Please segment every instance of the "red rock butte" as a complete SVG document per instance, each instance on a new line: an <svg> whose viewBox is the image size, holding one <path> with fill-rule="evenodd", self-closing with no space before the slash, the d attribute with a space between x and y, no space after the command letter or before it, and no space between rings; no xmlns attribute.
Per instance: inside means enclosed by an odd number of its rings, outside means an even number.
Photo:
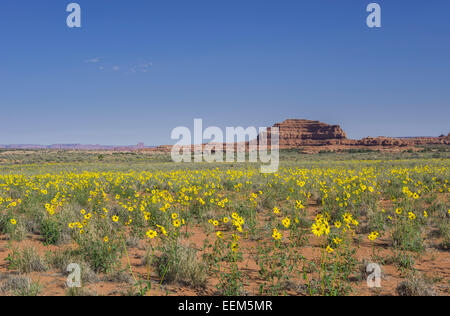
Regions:
<svg viewBox="0 0 450 316"><path fill-rule="evenodd" d="M267 129L268 144L270 144L270 139L272 128L279 128L279 145L281 149L291 149L306 146L340 145L344 143L347 138L346 134L340 126L336 125L330 125L317 121L313 121L302 119L288 119L281 123L277 123L271 128Z"/></svg>
<svg viewBox="0 0 450 316"><path fill-rule="evenodd" d="M338 139L345 139L347 138L346 134L339 125L330 125L317 121L311 121L303 119L289 119L281 123L277 123L272 127L278 127L280 131L280 138L285 139L300 139L304 140L308 139L315 140Z"/></svg>

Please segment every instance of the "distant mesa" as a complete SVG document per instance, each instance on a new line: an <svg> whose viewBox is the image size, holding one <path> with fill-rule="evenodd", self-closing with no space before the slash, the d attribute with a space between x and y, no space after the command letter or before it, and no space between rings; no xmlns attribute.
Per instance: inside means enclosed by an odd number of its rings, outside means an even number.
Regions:
<svg viewBox="0 0 450 316"><path fill-rule="evenodd" d="M280 135L280 139L287 140L299 140L297 139L306 140L316 140L339 139L346 139L347 135L339 125L330 125L317 121L313 121L302 119L288 119L282 123L278 123L273 126L279 128Z"/></svg>
<svg viewBox="0 0 450 316"><path fill-rule="evenodd" d="M281 149L289 149L301 147L303 146L340 144L342 139L343 140L347 139L347 135L339 125L330 125L317 121L313 121L302 119L288 119L281 123L276 123L272 128L268 128L267 131L268 140L270 140L271 133L273 128L279 128L279 145Z"/></svg>

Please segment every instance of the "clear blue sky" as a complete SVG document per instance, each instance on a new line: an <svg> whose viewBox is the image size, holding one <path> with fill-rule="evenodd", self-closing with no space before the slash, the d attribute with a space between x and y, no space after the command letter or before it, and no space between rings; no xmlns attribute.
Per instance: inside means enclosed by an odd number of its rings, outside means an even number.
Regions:
<svg viewBox="0 0 450 316"><path fill-rule="evenodd" d="M177 126L192 127L194 118L202 118L207 126L268 126L288 118L307 118L341 125L351 138L382 135L391 136L436 136L450 131L450 0L403 0L375 1L382 5L382 29L369 29L366 25L366 5L373 1L355 0L114 0L77 0L82 8L82 29L69 29L66 25L66 7L70 0L0 0L0 144L23 143L40 143L134 144L140 142L150 145L174 143L170 140L170 131Z"/></svg>

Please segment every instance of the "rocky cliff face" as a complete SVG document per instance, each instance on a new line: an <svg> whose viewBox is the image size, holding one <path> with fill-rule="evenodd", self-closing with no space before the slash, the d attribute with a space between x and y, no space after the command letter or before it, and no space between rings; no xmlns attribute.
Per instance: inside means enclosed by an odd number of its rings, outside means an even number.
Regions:
<svg viewBox="0 0 450 316"><path fill-rule="evenodd" d="M442 136L440 137L423 137L401 138L377 137L375 138L369 137L356 141L356 145L363 146L372 146L395 147L417 146L432 145L450 145L450 140L448 136Z"/></svg>
<svg viewBox="0 0 450 316"><path fill-rule="evenodd" d="M281 123L277 123L272 127L278 127L280 131L280 139L289 140L308 140L306 139L315 140L340 139L346 139L347 137L344 131L337 125L330 125L317 121L312 121L300 119L290 119Z"/></svg>
<svg viewBox="0 0 450 316"><path fill-rule="evenodd" d="M435 144L440 145L438 144L449 145L450 143L450 137L448 136L443 136L439 137L420 137L404 139L402 139L406 141L411 145L419 146L422 145L433 145Z"/></svg>
<svg viewBox="0 0 450 316"><path fill-rule="evenodd" d="M346 133L337 125L330 125L317 121L313 121L301 119L290 119L280 123L276 123L273 128L279 128L279 142L280 148L296 148L300 146L314 146L338 144L344 143L347 138ZM270 145L270 139L272 128L268 128L267 132L268 142Z"/></svg>
<svg viewBox="0 0 450 316"><path fill-rule="evenodd" d="M356 141L356 145L365 146L384 146L384 147L388 146L403 147L408 146L408 142L403 140L399 139L384 137L378 137L374 138L372 137L369 137Z"/></svg>

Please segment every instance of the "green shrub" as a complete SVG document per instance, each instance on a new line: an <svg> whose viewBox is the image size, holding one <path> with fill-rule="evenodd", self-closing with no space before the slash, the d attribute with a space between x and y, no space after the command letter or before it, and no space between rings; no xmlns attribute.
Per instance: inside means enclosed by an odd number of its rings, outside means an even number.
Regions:
<svg viewBox="0 0 450 316"><path fill-rule="evenodd" d="M41 233L44 238L44 244L47 245L53 245L57 244L60 239L61 233L61 229L60 224L56 221L52 219L46 219L42 221L40 229Z"/></svg>

